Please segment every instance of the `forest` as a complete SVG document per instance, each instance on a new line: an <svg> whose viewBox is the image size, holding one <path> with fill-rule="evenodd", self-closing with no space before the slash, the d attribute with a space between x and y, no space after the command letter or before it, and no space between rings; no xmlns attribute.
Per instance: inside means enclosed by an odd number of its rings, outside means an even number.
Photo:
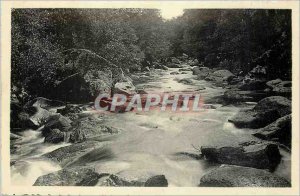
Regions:
<svg viewBox="0 0 300 196"><path fill-rule="evenodd" d="M291 12L287 10L185 10L183 15L171 20L164 20L161 16L159 10L151 9L90 9L86 10L80 9L13 9L12 14L12 37L11 68L12 87L17 87L18 91L23 91L34 97L39 96L51 97L51 91L57 83L65 77L80 71L84 74L91 74L90 66L73 66L67 63L65 51L72 49L85 49L100 56L119 67L128 75L133 72L140 70L146 67L153 67L155 63L165 62L171 57L176 57L185 54L192 58L197 59L197 66L202 66L219 69L226 69L236 74L241 73L245 75L252 69L258 65L265 67L267 71L266 79L270 80L278 78L291 80ZM94 65L93 69L100 71L102 65Z"/></svg>

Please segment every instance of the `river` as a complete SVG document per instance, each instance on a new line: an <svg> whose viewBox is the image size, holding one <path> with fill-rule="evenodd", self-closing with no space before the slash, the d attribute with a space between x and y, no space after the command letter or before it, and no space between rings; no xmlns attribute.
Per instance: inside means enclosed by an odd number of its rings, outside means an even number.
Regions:
<svg viewBox="0 0 300 196"><path fill-rule="evenodd" d="M146 178L153 175L164 174L169 182L169 186L198 186L202 174L220 165L208 163L204 160L197 160L185 154L199 154L199 147L207 145L217 146L222 145L236 145L239 143L257 139L251 135L251 131L237 128L232 124L228 122L228 119L237 113L242 108L233 105L223 106L219 104L213 104L216 109L204 109L198 112L179 112L151 110L148 112L130 112L113 114L108 117L105 123L123 130L120 134L111 138L111 142L108 146L112 155L110 158L84 163L95 167L97 172L102 173L111 173L116 174L127 179L137 179ZM24 138L16 144L22 146L22 150L20 150L10 158L17 162L11 168L12 183L18 185L32 185L38 176L60 170L61 167L42 158L41 155L61 147L71 145L67 143L55 144L45 144L39 131L27 130L23 132ZM178 72L179 68L169 68L169 71L156 70L146 74L140 75L133 80L138 88L143 88L148 93L179 92L192 91L200 93L204 101L220 95L224 93L225 89L213 85L209 82L202 80L198 80L193 76L191 71L187 71L183 74L169 74L172 72ZM283 158L275 173L290 180L290 154L282 149L281 150ZM182 84L177 81L183 78L188 78L192 79L193 84ZM242 107L253 107L253 102L248 105Z"/></svg>

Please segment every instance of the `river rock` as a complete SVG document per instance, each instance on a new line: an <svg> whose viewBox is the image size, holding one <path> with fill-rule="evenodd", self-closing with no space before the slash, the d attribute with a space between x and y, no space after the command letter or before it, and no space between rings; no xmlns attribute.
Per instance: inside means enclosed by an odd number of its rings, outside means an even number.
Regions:
<svg viewBox="0 0 300 196"><path fill-rule="evenodd" d="M53 114L47 110L40 107L33 107L35 106L26 109L26 110L30 116L28 120L29 122L27 123L33 126L29 128L36 128L40 127L46 123L54 114Z"/></svg>
<svg viewBox="0 0 300 196"><path fill-rule="evenodd" d="M291 184L285 179L269 172L264 170L246 167L236 166L221 166L220 168L214 169L203 176L200 181L200 187L291 187Z"/></svg>
<svg viewBox="0 0 300 196"><path fill-rule="evenodd" d="M186 84L193 84L193 81L192 80L188 78L183 78L185 79L181 79L177 82L181 83Z"/></svg>
<svg viewBox="0 0 300 196"><path fill-rule="evenodd" d="M59 143L64 141L65 134L58 129L51 129L47 132L44 142L47 143Z"/></svg>
<svg viewBox="0 0 300 196"><path fill-rule="evenodd" d="M72 127L70 130L71 134L70 135L70 142L80 142L84 141L88 139L96 138L100 136L117 134L121 131L115 128L104 125L102 120L92 117L87 117L78 120L73 123L72 122Z"/></svg>
<svg viewBox="0 0 300 196"><path fill-rule="evenodd" d="M144 182L137 181L133 180L127 180L116 175L112 174L107 174L106 176L102 177L99 181L97 185L99 186L116 187L142 187L144 184Z"/></svg>
<svg viewBox="0 0 300 196"><path fill-rule="evenodd" d="M105 186L124 187L166 187L168 186L168 182L165 177L164 175L158 175L151 177L147 180L146 181L132 180L128 180L120 177L116 175L111 174L109 175L104 177L100 179L98 185L101 186Z"/></svg>
<svg viewBox="0 0 300 196"><path fill-rule="evenodd" d="M46 123L44 129L58 129L63 132L67 132L71 127L71 123L72 121L68 118L60 114L58 114L50 117ZM46 130L42 130L43 135Z"/></svg>
<svg viewBox="0 0 300 196"><path fill-rule="evenodd" d="M193 71L193 75L197 75L197 78L200 80L202 80L206 78L211 72L211 70L207 67L196 67L198 66L194 67L192 71Z"/></svg>
<svg viewBox="0 0 300 196"><path fill-rule="evenodd" d="M93 170L95 169L89 168L80 168L74 167L76 168L68 169L63 169L56 172L45 175L39 177L34 184L34 186L93 186L97 184L98 180L101 176Z"/></svg>
<svg viewBox="0 0 300 196"><path fill-rule="evenodd" d="M144 186L147 187L168 187L168 182L164 175L156 175L158 176L154 176L150 178L146 181Z"/></svg>
<svg viewBox="0 0 300 196"><path fill-rule="evenodd" d="M199 68L200 67L196 66L194 68L193 66L192 72L193 70L193 75L197 75L201 73Z"/></svg>
<svg viewBox="0 0 300 196"><path fill-rule="evenodd" d="M119 82L115 84L113 91L114 94L121 94L129 96L134 94L136 93L136 89L134 85L129 81L125 81L127 82Z"/></svg>
<svg viewBox="0 0 300 196"><path fill-rule="evenodd" d="M38 97L32 100L27 102L24 107L27 108L32 106L36 107L40 107L45 109L49 109L50 107L54 107L63 106L64 104L63 102L55 100L48 99L43 97Z"/></svg>
<svg viewBox="0 0 300 196"><path fill-rule="evenodd" d="M168 70L168 67L164 65L161 65L160 69L164 70Z"/></svg>
<svg viewBox="0 0 300 196"><path fill-rule="evenodd" d="M235 75L230 72L231 71L225 70L220 70L213 72L214 73L208 75L208 76L204 79L208 81L219 82L223 82L228 80L228 78L233 76Z"/></svg>
<svg viewBox="0 0 300 196"><path fill-rule="evenodd" d="M273 93L273 94L278 95L290 97L292 92L291 86L292 88L292 82L290 81L283 81L280 79L275 79L277 80L272 80L267 82L266 84L268 88L270 88Z"/></svg>
<svg viewBox="0 0 300 196"><path fill-rule="evenodd" d="M244 128L261 128L273 122L277 119L291 113L291 101L288 99L284 97L278 96L273 96L262 99L258 103L253 109L240 111L239 113L230 119L228 121L234 123L237 127Z"/></svg>
<svg viewBox="0 0 300 196"><path fill-rule="evenodd" d="M95 141L85 141L87 142L72 144L72 145L59 148L51 152L44 154L43 157L49 158L51 161L56 162L63 167L64 167L69 164L70 164L79 157L83 156L83 155L92 150L97 146L102 145L101 142Z"/></svg>
<svg viewBox="0 0 300 196"><path fill-rule="evenodd" d="M201 153L207 160L222 164L238 165L240 166L251 167L261 169L268 169L272 172L279 163L281 159L281 156L277 145L268 143L251 143L246 143L238 145L233 147L229 146L219 147L201 147Z"/></svg>
<svg viewBox="0 0 300 196"><path fill-rule="evenodd" d="M291 145L291 129L292 131L291 122L292 117L291 114L290 114L276 120L276 121L265 127L260 129L255 133L253 135L261 139L268 140L277 141L290 147Z"/></svg>
<svg viewBox="0 0 300 196"><path fill-rule="evenodd" d="M265 98L259 102L258 103L254 108L254 110L258 111L275 110L279 113L280 116L283 116L291 113L291 101L288 99L284 97L280 96L273 96Z"/></svg>

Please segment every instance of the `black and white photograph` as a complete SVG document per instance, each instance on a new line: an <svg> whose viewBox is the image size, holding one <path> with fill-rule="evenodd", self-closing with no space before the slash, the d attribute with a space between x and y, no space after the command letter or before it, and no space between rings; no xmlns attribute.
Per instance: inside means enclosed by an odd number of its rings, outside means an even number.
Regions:
<svg viewBox="0 0 300 196"><path fill-rule="evenodd" d="M9 182L12 186L31 187L57 186L98 187L248 187L291 188L293 183L293 158L294 140L299 143L299 134L292 131L294 117L291 113L300 108L292 108L295 85L300 85L294 81L294 65L292 47L292 9L263 9L245 8L241 9L171 8L166 7L149 8L31 8L11 8L10 51L9 122Z"/></svg>

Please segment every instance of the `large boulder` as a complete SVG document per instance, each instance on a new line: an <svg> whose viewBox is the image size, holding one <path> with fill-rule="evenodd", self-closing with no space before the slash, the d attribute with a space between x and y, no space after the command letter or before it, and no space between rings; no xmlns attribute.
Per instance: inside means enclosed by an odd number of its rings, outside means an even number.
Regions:
<svg viewBox="0 0 300 196"><path fill-rule="evenodd" d="M246 167L236 166L222 166L209 172L202 177L200 181L200 187L291 187L291 184L285 179L269 172L264 170Z"/></svg>
<svg viewBox="0 0 300 196"><path fill-rule="evenodd" d="M168 182L164 175L157 175L155 176L154 176L150 178L146 181L144 186L147 187L168 187Z"/></svg>
<svg viewBox="0 0 300 196"><path fill-rule="evenodd" d="M275 110L276 110L281 117L283 116L291 113L291 101L288 99L284 97L280 96L272 96L270 97L264 98L263 100L259 101L257 105L254 108L254 110L258 111Z"/></svg>
<svg viewBox="0 0 300 196"><path fill-rule="evenodd" d="M288 99L284 97L278 96L273 96L262 99L258 103L253 109L240 111L239 113L230 119L228 121L234 123L237 127L244 128L261 128L273 122L279 118L291 113L291 101Z"/></svg>
<svg viewBox="0 0 300 196"><path fill-rule="evenodd" d="M102 145L101 142L95 141L85 141L87 142L73 144L71 145L62 147L55 150L51 152L44 154L43 157L47 158L54 162L58 163L60 166L64 167L71 163L79 157L83 156L84 155L94 149L100 144Z"/></svg>
<svg viewBox="0 0 300 196"><path fill-rule="evenodd" d="M268 169L273 171L279 163L281 159L281 156L277 145L268 143L263 143L250 142L242 144L237 146L211 147L206 147L208 146L201 147L201 153L207 160L222 164L238 165L240 166L251 167L261 169Z"/></svg>
<svg viewBox="0 0 300 196"><path fill-rule="evenodd" d="M277 80L272 80L267 82L266 84L268 88L270 88L274 95L278 95L290 97L292 92L291 86L292 88L292 82L290 81L283 81L280 79L275 79Z"/></svg>
<svg viewBox="0 0 300 196"><path fill-rule="evenodd" d="M193 70L193 75L197 75L197 78L201 80L205 79L212 71L207 67L194 67Z"/></svg>
<svg viewBox="0 0 300 196"><path fill-rule="evenodd" d="M42 131L43 135L45 135L47 131L47 129L58 129L63 132L67 132L71 127L71 125L72 121L68 118L60 114L55 115L51 116L45 124L45 126L43 130Z"/></svg>
<svg viewBox="0 0 300 196"><path fill-rule="evenodd" d="M59 114L57 115L51 116L47 122L46 121L45 125L42 130L42 134L45 138L44 142L47 143L57 143L65 141L69 134L68 135L68 131L71 127L71 122L68 118Z"/></svg>
<svg viewBox="0 0 300 196"><path fill-rule="evenodd" d="M235 75L230 72L231 71L225 70L219 70L212 73L212 75L216 77L220 77L226 80L230 77L231 77Z"/></svg>
<svg viewBox="0 0 300 196"><path fill-rule="evenodd" d="M119 129L105 125L103 125L103 121L94 117L85 117L87 118L82 118L72 123L72 127L70 130L70 142L82 142L88 139L90 139L100 137L107 135L111 135L119 133L120 131Z"/></svg>
<svg viewBox="0 0 300 196"><path fill-rule="evenodd" d="M53 97L66 102L83 103L93 101L99 92L109 92L111 89L113 81L111 75L113 74L108 70L104 71L100 71L90 70L85 73L78 73L68 76L58 83L52 94L53 94Z"/></svg>
<svg viewBox="0 0 300 196"><path fill-rule="evenodd" d="M101 176L93 170L95 169L89 168L80 168L74 167L76 168L67 169L63 169L56 172L45 175L39 177L34 184L34 186L93 186L97 184L98 180Z"/></svg>
<svg viewBox="0 0 300 196"><path fill-rule="evenodd" d="M265 127L260 129L255 133L253 135L261 139L268 140L277 141L290 147L291 145L291 129L292 131L291 121L292 117L291 114L290 114L276 120L276 121Z"/></svg>
<svg viewBox="0 0 300 196"><path fill-rule="evenodd" d="M225 70L219 70L217 71L216 71L208 75L208 76L204 79L208 81L218 82L222 82L226 81L227 83L228 78L232 77L233 76L235 75L230 72L231 71Z"/></svg>

